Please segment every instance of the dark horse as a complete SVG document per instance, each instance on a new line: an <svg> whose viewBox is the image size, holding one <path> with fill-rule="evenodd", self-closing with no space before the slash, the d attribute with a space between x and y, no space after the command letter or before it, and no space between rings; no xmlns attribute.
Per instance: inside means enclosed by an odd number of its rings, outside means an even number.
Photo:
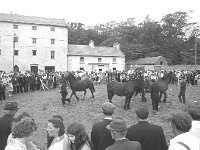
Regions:
<svg viewBox="0 0 200 150"><path fill-rule="evenodd" d="M163 104L164 103L166 103L167 95L166 91L168 90L168 86L171 81L177 81L177 77L176 76L173 72L170 72L166 74L165 73L164 77L161 78L154 82L150 80L146 79L145 82L147 86L149 86L150 91L151 89L152 84L157 84L159 87L160 97L160 101L162 97L162 94L164 94Z"/></svg>
<svg viewBox="0 0 200 150"><path fill-rule="evenodd" d="M79 100L79 99L76 94L76 91L84 91L84 95L83 100L85 97L86 93L86 89L88 89L89 88L92 94L92 98L94 98L94 96L93 92L95 92L95 90L94 86L93 81L87 78L86 78L83 80L78 79L73 75L74 74L70 72L70 74L69 72L65 78L67 82L68 81L69 81L71 90L72 90L72 92L70 96L70 100L72 96L75 95L76 99Z"/></svg>
<svg viewBox="0 0 200 150"><path fill-rule="evenodd" d="M142 94L142 101L145 102L146 100L144 90L144 80L142 79L133 79L135 80L131 80L127 82L122 83L115 81L111 81L113 82L108 83L107 87L107 91L109 102L112 102L112 99L114 95L115 94L119 96L126 96L124 107L125 111L126 109L130 109L130 101L134 93L135 93L135 96L139 93L141 92Z"/></svg>

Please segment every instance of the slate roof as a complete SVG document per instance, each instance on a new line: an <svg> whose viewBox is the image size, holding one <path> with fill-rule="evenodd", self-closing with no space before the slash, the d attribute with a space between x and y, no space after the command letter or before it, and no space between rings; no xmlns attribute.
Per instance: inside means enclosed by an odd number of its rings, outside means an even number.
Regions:
<svg viewBox="0 0 200 150"><path fill-rule="evenodd" d="M56 26L63 27L67 27L66 23L65 23L64 19L47 18L38 17L30 16L26 16L15 14L8 14L0 13L0 22L18 23L27 24L44 25Z"/></svg>
<svg viewBox="0 0 200 150"><path fill-rule="evenodd" d="M71 56L102 56L119 57L125 57L125 56L122 52L121 50L118 50L114 47L99 47L95 46L92 48L88 45L73 45L69 44L68 47L68 55Z"/></svg>
<svg viewBox="0 0 200 150"><path fill-rule="evenodd" d="M129 64L142 65L149 64L147 65L154 64L161 58L164 58L162 56L158 56L156 57L152 57L140 58L136 60L127 62Z"/></svg>

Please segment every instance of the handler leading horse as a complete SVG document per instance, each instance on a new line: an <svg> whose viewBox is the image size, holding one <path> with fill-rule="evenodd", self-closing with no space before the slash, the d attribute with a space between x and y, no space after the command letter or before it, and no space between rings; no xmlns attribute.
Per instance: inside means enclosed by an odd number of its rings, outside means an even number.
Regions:
<svg viewBox="0 0 200 150"><path fill-rule="evenodd" d="M94 86L93 81L87 78L83 79L85 80L76 79L76 77L72 74L74 73L69 72L65 78L65 80L69 81L71 90L72 90L72 92L70 96L70 101L71 99L71 98L74 94L77 100L79 100L79 99L76 94L76 91L84 91L84 93L83 100L85 97L86 93L86 89L88 89L89 88L91 92L92 96L93 99L94 97L93 91L94 93L95 91L95 90Z"/></svg>
<svg viewBox="0 0 200 150"><path fill-rule="evenodd" d="M111 81L113 82L108 83L107 87L107 91L109 102L112 102L112 99L114 95L115 94L119 96L126 96L124 107L125 110L130 109L130 101L134 93L135 93L135 96L139 93L141 92L142 94L142 101L145 102L146 100L144 90L144 83L143 79L133 79L135 80L131 80L127 82L122 83L115 81Z"/></svg>
<svg viewBox="0 0 200 150"><path fill-rule="evenodd" d="M150 80L145 80L146 83L149 87L151 91L151 87L153 83L154 84L158 85L160 93L160 100L161 102L162 94L164 94L163 104L164 103L166 103L167 95L166 91L168 90L168 86L171 81L174 80L172 81L177 81L177 77L176 76L173 72L170 72L166 74L166 76L165 74L163 78L159 79L155 82L153 82Z"/></svg>

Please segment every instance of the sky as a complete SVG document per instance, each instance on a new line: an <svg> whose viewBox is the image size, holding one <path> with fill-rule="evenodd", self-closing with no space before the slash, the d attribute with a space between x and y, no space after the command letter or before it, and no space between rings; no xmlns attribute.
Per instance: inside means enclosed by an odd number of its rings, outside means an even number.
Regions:
<svg viewBox="0 0 200 150"><path fill-rule="evenodd" d="M63 18L68 22L77 22L82 23L86 26L93 26L97 24L103 24L112 21L119 22L124 21L128 18L135 18L136 24L141 23L148 14L152 20L159 21L166 15L170 13L173 13L177 11L181 11L188 12L193 11L193 13L190 13L191 21L196 22L200 22L200 0L0 0L0 13L10 13L28 16L32 16L52 18L63 19Z"/></svg>

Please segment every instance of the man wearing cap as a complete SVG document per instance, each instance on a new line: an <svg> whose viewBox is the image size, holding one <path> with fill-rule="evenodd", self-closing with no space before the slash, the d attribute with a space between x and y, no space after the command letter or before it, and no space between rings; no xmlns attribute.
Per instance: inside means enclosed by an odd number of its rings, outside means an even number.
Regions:
<svg viewBox="0 0 200 150"><path fill-rule="evenodd" d="M103 150L114 143L114 139L112 139L110 131L105 127L110 124L112 120L112 117L114 113L115 105L109 102L107 102L103 104L102 109L104 116L104 117L103 121L95 123L92 128L91 134L91 138L93 149L98 150Z"/></svg>
<svg viewBox="0 0 200 150"><path fill-rule="evenodd" d="M128 130L126 123L126 121L122 119L124 118L118 117L117 117L106 127L109 131L110 130L112 138L115 139L115 143L112 145L106 148L105 150L142 150L141 145L138 141L130 141L125 137L127 133L127 128Z"/></svg>
<svg viewBox="0 0 200 150"><path fill-rule="evenodd" d="M142 147L142 150L167 150L168 148L164 134L162 127L157 125L152 124L147 121L148 120L149 110L147 106L142 105L142 106L137 107L137 108L135 112L137 116L138 123L134 125L133 125L129 128L126 136L129 140L134 141L139 141Z"/></svg>
<svg viewBox="0 0 200 150"><path fill-rule="evenodd" d="M18 105L17 102L9 102L5 105L4 110L9 111L1 118L0 119L0 150L4 150L5 146L6 148L7 143L7 139L9 135L11 132L11 126L14 120L14 117L18 109Z"/></svg>

